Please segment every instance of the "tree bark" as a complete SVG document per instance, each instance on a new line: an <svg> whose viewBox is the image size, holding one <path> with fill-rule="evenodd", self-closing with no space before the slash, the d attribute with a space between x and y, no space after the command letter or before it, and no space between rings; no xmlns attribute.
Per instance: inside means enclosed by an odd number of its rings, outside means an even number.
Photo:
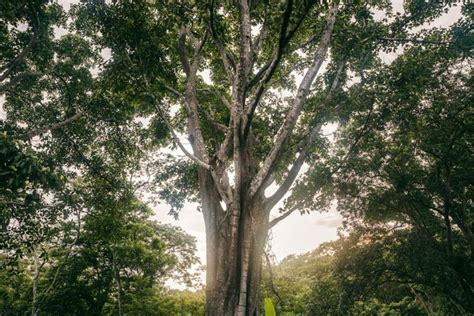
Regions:
<svg viewBox="0 0 474 316"><path fill-rule="evenodd" d="M115 247L112 251L113 268L115 283L116 281L117 291L117 298L118 316L122 316L123 315L122 304L122 285L120 277L120 271L117 266L116 258L116 254Z"/></svg>
<svg viewBox="0 0 474 316"><path fill-rule="evenodd" d="M231 215L222 209L217 192L204 186L201 195L206 226L207 244L206 306L206 315L258 315L260 301L258 295L261 278L262 256L268 231L268 214L256 205L260 203L253 203L246 208L240 210L237 232L237 242L233 244L232 235L228 233L232 226ZM208 175L203 180L212 181L212 177Z"/></svg>

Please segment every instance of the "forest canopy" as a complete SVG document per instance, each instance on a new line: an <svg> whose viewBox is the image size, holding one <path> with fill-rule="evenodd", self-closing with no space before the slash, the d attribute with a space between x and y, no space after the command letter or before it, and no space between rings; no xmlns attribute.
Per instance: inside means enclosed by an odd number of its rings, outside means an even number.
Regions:
<svg viewBox="0 0 474 316"><path fill-rule="evenodd" d="M425 314L468 315L474 313L473 120L472 93L473 5L468 1L398 1L188 0L170 1L86 0L67 2L44 0L3 0L0 6L0 315L254 315L284 313L308 315L385 314ZM292 256L279 263L273 262L268 241L271 229L294 213L324 212L334 208L344 219L339 239L300 256ZM205 281L201 284L195 238L179 227L163 224L154 211L166 206L175 218L189 202L196 203L204 221L206 238ZM188 290L169 289L169 283L187 285ZM328 126L335 126L335 131L327 136Z"/></svg>

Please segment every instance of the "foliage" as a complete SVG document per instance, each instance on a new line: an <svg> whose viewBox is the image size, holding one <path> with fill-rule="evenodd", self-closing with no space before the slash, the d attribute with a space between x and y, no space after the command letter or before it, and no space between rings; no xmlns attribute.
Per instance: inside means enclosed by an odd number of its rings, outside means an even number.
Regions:
<svg viewBox="0 0 474 316"><path fill-rule="evenodd" d="M181 230L150 221L151 210L142 202L167 202L176 217L187 201L199 202L206 222L208 247L208 293L226 293L207 297L206 308L228 305L216 313L254 314L260 304L259 293L261 255L269 228L294 211L306 212L327 209L335 198L351 235L310 254L288 259L276 269L274 283L261 291L276 302L278 312L308 313L417 313L424 311L474 313L474 249L472 129L472 3L460 3L462 16L448 28L423 29L457 4L451 1L405 1L403 13L395 13L389 0L323 3L319 1L231 1L82 1L66 13L58 3L45 0L5 0L0 5L0 88L3 116L0 128L0 244L2 255L2 309L16 313L49 314L157 314L179 309L184 313L202 313L202 293L167 293L162 286L167 278L179 278L189 285L194 279L187 269L196 262L194 239ZM333 143L321 133L329 122L340 126ZM270 211L282 200L282 216L270 223ZM387 53L397 55L392 63L382 62ZM264 192L272 184L279 188L269 197ZM279 299L271 287L279 288L284 294ZM174 154L178 146L186 157ZM181 135L186 134L191 150Z"/></svg>
<svg viewBox="0 0 474 316"><path fill-rule="evenodd" d="M368 249L375 252L362 262L377 263L375 253L382 255L383 261L378 266L391 266L382 272L388 278L396 263L403 272L405 281L423 285L448 299L445 305L464 312L473 312L474 305L472 285L474 281L472 259L474 251L472 204L473 169L472 150L473 125L472 116L472 58L466 49L472 46L472 36L465 27L468 15L446 30L432 30L428 36L451 39L446 45L406 46L405 52L388 65L381 66L380 70L367 76L363 94L358 94L356 85L352 90L350 102L358 109L344 129L336 147L342 158L338 159L340 169L332 180L334 185L339 209L347 218L347 227L362 227L370 234L378 234L377 227L383 224L401 226L403 230L393 232L391 236L380 236L381 242ZM358 141L347 151L348 145L354 138ZM395 257L385 256L385 251L396 253Z"/></svg>
<svg viewBox="0 0 474 316"><path fill-rule="evenodd" d="M262 294L270 296L275 301L278 313L284 315L345 315L350 314L373 315L377 314L398 315L402 314L415 315L435 314L452 315L469 315L458 302L463 290L455 278L455 271L451 270L438 251L425 246L428 240L422 238L414 231L398 228L397 230L389 229L370 229L354 231L348 236L333 242L329 242L306 254L285 258L280 264L273 266L272 286L270 287L268 278L264 283Z"/></svg>
<svg viewBox="0 0 474 316"><path fill-rule="evenodd" d="M60 208L64 204L57 198L50 198L47 203L43 197L59 190L62 186L62 180L53 172L53 167L46 162L43 155L32 150L22 141L11 136L6 127L0 135L0 214L1 222L0 247L14 257L20 256L25 250L29 250L51 230L51 226L62 213Z"/></svg>
<svg viewBox="0 0 474 316"><path fill-rule="evenodd" d="M200 290L193 292L187 290L183 291L178 291L175 290L164 293L164 297L162 301L158 306L158 315L166 315L189 316L196 316L205 315L204 307L205 301L205 296L204 290Z"/></svg>

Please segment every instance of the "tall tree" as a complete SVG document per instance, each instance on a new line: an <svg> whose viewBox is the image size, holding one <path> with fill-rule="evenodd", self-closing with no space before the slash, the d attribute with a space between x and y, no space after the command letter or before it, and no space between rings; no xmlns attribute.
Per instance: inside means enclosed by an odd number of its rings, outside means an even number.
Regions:
<svg viewBox="0 0 474 316"><path fill-rule="evenodd" d="M324 103L324 97L332 90L340 89L350 69L361 68L362 59L374 60L377 46L377 34L384 32L384 22L375 22L367 4L320 4L315 1L271 3L266 1L252 3L244 0L238 3L196 2L138 2L120 1L109 5L87 2L76 8L78 30L94 39L101 48L110 48L111 56L101 76L114 98L124 100L139 108L141 116L148 117L156 110L152 123L159 130L165 128L167 133L161 132L166 144L173 141L195 165L176 166L175 161L156 177L155 183L166 188L159 195L179 208L183 199L198 198L201 204L206 228L207 253L206 310L209 315L256 315L260 304L258 293L261 275L262 252L269 229L287 214L273 221L269 221L270 212L291 188L305 162L314 165L325 155L326 140L320 135L321 127L335 117L335 109ZM313 84L325 61L329 64L328 79ZM344 41L344 33L349 31L358 36L361 41ZM185 145L180 137L182 131L187 135L191 148ZM196 182L184 181L185 175L194 175ZM373 6L386 10L387 3L379 2ZM264 192L272 185L277 187L268 196ZM204 77L201 71L208 71ZM179 107L178 111L168 111Z"/></svg>

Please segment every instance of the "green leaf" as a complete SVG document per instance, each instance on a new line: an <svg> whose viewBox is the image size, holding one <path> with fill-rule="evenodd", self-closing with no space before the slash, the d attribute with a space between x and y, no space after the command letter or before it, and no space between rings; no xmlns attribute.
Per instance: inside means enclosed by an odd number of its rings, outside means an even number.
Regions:
<svg viewBox="0 0 474 316"><path fill-rule="evenodd" d="M270 298L265 298L264 301L265 312L265 316L276 316L276 312L272 301Z"/></svg>

